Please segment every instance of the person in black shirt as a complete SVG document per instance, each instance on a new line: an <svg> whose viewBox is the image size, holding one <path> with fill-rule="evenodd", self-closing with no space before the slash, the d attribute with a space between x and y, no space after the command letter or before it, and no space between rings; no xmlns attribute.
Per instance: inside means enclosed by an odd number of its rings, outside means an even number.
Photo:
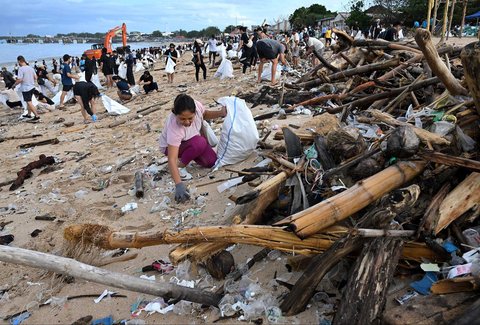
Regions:
<svg viewBox="0 0 480 325"><path fill-rule="evenodd" d="M135 85L134 75L133 73L134 57L130 49L127 48L126 50L127 56L126 54L125 62L127 66L127 71L126 75L128 82L131 86Z"/></svg>
<svg viewBox="0 0 480 325"><path fill-rule="evenodd" d="M84 119L84 123L90 123L89 114L91 117L91 119L94 123L97 119L96 112L96 108L95 101L96 103L96 98L101 97L97 87L93 83L84 81L79 81L74 84L73 90L76 100L80 104L81 108L81 112Z"/></svg>
<svg viewBox="0 0 480 325"><path fill-rule="evenodd" d="M150 73L149 71L145 71L141 77L139 81L140 86L141 85L143 81L143 87L146 94L154 90L159 91L157 83L153 81L153 77Z"/></svg>
<svg viewBox="0 0 480 325"><path fill-rule="evenodd" d="M165 64L169 63L168 62L168 58L171 58L175 64L176 62L177 64L178 54L178 53L176 49L175 50L175 45L172 43L171 43L168 49L165 51L164 56L166 57L166 61ZM174 75L174 73L167 73L168 83L173 83Z"/></svg>
<svg viewBox="0 0 480 325"><path fill-rule="evenodd" d="M107 49L103 47L102 51L102 55L100 59L100 67L102 71L105 76L107 83L107 89L113 86L112 76L113 74L113 66L111 61L111 57L110 53L107 53Z"/></svg>
<svg viewBox="0 0 480 325"><path fill-rule="evenodd" d="M247 28L243 26L239 28L242 32L239 47L242 51L242 55L241 56L240 61L243 65L243 74L245 74L247 67L249 67L251 63L252 48L253 44L247 34Z"/></svg>
<svg viewBox="0 0 480 325"><path fill-rule="evenodd" d="M401 24L400 22L396 22L393 26L387 29L384 36L384 39L391 42L393 41L397 41L398 39L398 34L401 28Z"/></svg>
<svg viewBox="0 0 480 325"><path fill-rule="evenodd" d="M55 88L54 88L56 84L55 80L50 77L43 64L39 64L37 68L37 82L40 86L42 94L46 96L47 96L47 90L49 90L53 96L56 94Z"/></svg>
<svg viewBox="0 0 480 325"><path fill-rule="evenodd" d="M195 76L198 83L199 79L199 75L200 67L203 71L203 79L206 80L206 67L203 60L202 50L201 45L202 47L203 43L200 39L196 39L193 46L193 56L192 61L194 62L196 71Z"/></svg>
<svg viewBox="0 0 480 325"><path fill-rule="evenodd" d="M126 101L131 99L133 96L130 90L129 82L126 80L118 76L113 76L113 80L116 84L118 89L117 93L119 97L122 101Z"/></svg>
<svg viewBox="0 0 480 325"><path fill-rule="evenodd" d="M92 75L94 74L96 67L96 62L94 58L92 59L91 59L86 56L85 59L85 78L87 82L91 82Z"/></svg>
<svg viewBox="0 0 480 325"><path fill-rule="evenodd" d="M117 60L119 59L117 51L113 51L112 54L112 59L113 71L114 75L118 75L118 73L119 63L117 66Z"/></svg>
<svg viewBox="0 0 480 325"><path fill-rule="evenodd" d="M5 83L5 87L8 89L11 89L15 82L15 80L12 73L8 71L7 71L6 67L2 67L1 75Z"/></svg>

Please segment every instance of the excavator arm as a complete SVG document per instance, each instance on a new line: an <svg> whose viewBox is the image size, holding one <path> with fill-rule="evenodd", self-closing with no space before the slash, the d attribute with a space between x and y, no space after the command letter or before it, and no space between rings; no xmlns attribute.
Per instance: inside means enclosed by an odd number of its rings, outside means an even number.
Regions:
<svg viewBox="0 0 480 325"><path fill-rule="evenodd" d="M112 52L112 43L113 37L120 33L121 31L122 35L122 39L123 47L125 47L127 43L127 36L126 25L124 22L121 27L119 26L114 27L114 28L107 32L104 42L104 46L107 50L108 54Z"/></svg>

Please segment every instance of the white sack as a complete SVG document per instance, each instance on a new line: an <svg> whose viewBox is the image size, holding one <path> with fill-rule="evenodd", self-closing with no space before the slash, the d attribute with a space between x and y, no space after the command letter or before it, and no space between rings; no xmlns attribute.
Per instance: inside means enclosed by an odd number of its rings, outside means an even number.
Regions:
<svg viewBox="0 0 480 325"><path fill-rule="evenodd" d="M234 72L233 66L231 61L227 59L223 59L219 67L214 75L214 77L217 77L221 79L222 80L226 78L232 78L234 77L233 70Z"/></svg>
<svg viewBox="0 0 480 325"><path fill-rule="evenodd" d="M128 108L121 104L113 100L107 96L106 95L102 95L102 101L105 108L109 114L110 115L119 115L128 113L130 111Z"/></svg>
<svg viewBox="0 0 480 325"><path fill-rule="evenodd" d="M170 74L174 73L175 69L174 69L176 65L173 60L169 57L168 56L167 63L165 68L165 72L169 74Z"/></svg>
<svg viewBox="0 0 480 325"><path fill-rule="evenodd" d="M262 80L271 81L272 77L271 76L271 71L272 63L270 62L266 64L265 64L262 71L261 78ZM281 76L281 70L282 66L279 64L278 63L277 68L275 75L275 80L279 80Z"/></svg>

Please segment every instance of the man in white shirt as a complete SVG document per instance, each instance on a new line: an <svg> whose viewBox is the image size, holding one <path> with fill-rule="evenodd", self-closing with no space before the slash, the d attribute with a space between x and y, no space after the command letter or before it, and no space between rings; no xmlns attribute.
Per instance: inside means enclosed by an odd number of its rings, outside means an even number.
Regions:
<svg viewBox="0 0 480 325"><path fill-rule="evenodd" d="M27 105L28 113L21 116L24 118L30 118L32 113L35 115L32 121L36 121L40 120L36 109L32 102L33 92L35 88L35 84L37 77L35 72L32 67L28 66L23 56L17 56L17 62L19 63L20 67L18 71L18 77L14 85L14 87L20 83L20 89L22 92L23 98Z"/></svg>
<svg viewBox="0 0 480 325"><path fill-rule="evenodd" d="M312 57L312 65L315 66L318 64L317 58L318 59L323 56L324 47L325 47L323 43L319 40L315 38L308 35L308 33L304 33L304 41L307 47L307 50L306 54L307 56L313 53L315 57Z"/></svg>

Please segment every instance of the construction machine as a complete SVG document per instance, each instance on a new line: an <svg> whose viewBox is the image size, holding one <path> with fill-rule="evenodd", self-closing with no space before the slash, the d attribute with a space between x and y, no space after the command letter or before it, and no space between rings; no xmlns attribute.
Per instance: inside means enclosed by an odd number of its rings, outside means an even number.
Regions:
<svg viewBox="0 0 480 325"><path fill-rule="evenodd" d="M107 32L105 36L104 43L102 44L93 44L90 49L85 51L84 53L87 57L91 59L93 58L100 59L102 53L102 49L105 48L107 49L107 53L112 53L112 43L113 37L121 33L122 39L123 47L117 48L118 52L122 53L127 46L127 34L126 25L124 22L121 27L117 26Z"/></svg>

